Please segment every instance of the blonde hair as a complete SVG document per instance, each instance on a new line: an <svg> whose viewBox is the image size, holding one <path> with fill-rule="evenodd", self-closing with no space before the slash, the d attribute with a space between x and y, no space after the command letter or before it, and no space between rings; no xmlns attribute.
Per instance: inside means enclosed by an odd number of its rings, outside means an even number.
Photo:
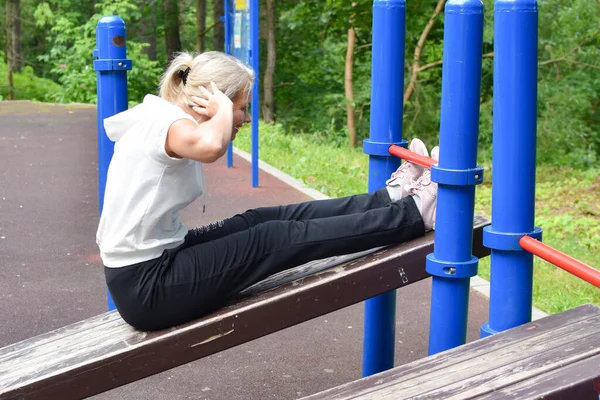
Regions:
<svg viewBox="0 0 600 400"><path fill-rule="evenodd" d="M234 57L221 52L211 51L194 56L193 54L185 52L178 53L172 61L162 77L159 90L159 96L172 103L180 102L191 105L195 104L190 96L205 97L198 87L203 85L211 91L210 82L214 82L221 91L233 101L236 96L240 94L248 95L251 91L255 76L253 70L242 62ZM189 68L186 77L184 72Z"/></svg>

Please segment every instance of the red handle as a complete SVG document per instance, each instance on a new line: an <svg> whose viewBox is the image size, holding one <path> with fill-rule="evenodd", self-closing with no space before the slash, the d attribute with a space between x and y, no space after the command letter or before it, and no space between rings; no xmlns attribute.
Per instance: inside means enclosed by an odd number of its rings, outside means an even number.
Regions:
<svg viewBox="0 0 600 400"><path fill-rule="evenodd" d="M389 146L389 153L395 156L422 166L429 168L433 165L438 164L438 162L431 158L413 152L400 146L394 145Z"/></svg>
<svg viewBox="0 0 600 400"><path fill-rule="evenodd" d="M528 236L523 236L519 242L520 246L525 250L543 259L600 288L600 272L594 268L544 244L541 242Z"/></svg>

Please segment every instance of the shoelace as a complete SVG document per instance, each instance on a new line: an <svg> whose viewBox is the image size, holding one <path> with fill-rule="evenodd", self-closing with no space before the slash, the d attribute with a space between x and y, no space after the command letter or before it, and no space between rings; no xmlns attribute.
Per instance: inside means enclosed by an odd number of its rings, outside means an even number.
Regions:
<svg viewBox="0 0 600 400"><path fill-rule="evenodd" d="M431 174L429 170L427 170L415 181L416 180L411 180L411 184L409 190L408 188L408 193L420 192L421 191L425 190L425 186L429 186L431 183Z"/></svg>
<svg viewBox="0 0 600 400"><path fill-rule="evenodd" d="M425 170L425 171L422 176L419 177L415 183L418 185L427 186L431 183L431 174L430 170Z"/></svg>
<svg viewBox="0 0 600 400"><path fill-rule="evenodd" d="M400 176L401 178L401 174L405 173L410 167L414 167L415 165L409 162L405 162L394 172L392 174L390 178L390 180L395 179L395 178Z"/></svg>

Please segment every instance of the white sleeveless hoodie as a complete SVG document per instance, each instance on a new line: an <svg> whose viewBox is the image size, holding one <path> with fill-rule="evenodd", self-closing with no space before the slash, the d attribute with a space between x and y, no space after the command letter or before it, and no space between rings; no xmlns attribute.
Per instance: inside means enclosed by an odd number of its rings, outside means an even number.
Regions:
<svg viewBox="0 0 600 400"><path fill-rule="evenodd" d="M165 150L167 132L172 123L183 118L196 122L193 118L178 107L154 95L146 95L142 104L104 120L104 126L108 137L116 143L108 172L103 208L96 237L103 263L106 267L117 268L157 258L167 249L176 247L183 243L187 228L179 221L179 211L191 203L203 193L204 181L201 163L188 159L178 159L169 156Z"/></svg>

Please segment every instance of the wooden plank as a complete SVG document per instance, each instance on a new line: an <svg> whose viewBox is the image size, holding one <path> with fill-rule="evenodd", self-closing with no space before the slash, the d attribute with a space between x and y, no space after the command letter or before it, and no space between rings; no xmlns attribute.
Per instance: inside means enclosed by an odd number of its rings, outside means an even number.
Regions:
<svg viewBox="0 0 600 400"><path fill-rule="evenodd" d="M476 397L477 400L504 400L508 398L523 400L537 399L558 400L598 400L600 397L600 354L563 367L559 368L525 381L520 382L514 385L502 388L484 395Z"/></svg>
<svg viewBox="0 0 600 400"><path fill-rule="evenodd" d="M421 399L472 399L524 381L528 381L555 369L593 357L600 354L600 330L594 335L589 335L578 339L573 343L573 336L565 337L563 342L555 347L552 338L539 338L543 342L540 346L534 342L530 344L530 351L526 354L518 355L515 349L509 349L513 357L502 357L502 366L495 362L493 367L478 360L470 364L473 370L483 369L485 372L474 375L466 379L462 377L463 373L453 371L446 376L442 383L447 383L446 387L439 387L426 393L409 397L416 400ZM495 355L490 355L488 361L494 359ZM463 368L469 368L466 364Z"/></svg>
<svg viewBox="0 0 600 400"><path fill-rule="evenodd" d="M403 382L398 384L408 389L424 385L437 385L443 387L446 383L438 384L438 380L443 380L448 371L458 368L468 376L477 375L485 370L474 370L460 367L465 365L469 366L474 360L487 360L492 357L502 356L502 352L506 352L509 345L518 346L517 355L522 354L541 337L562 327L567 329L574 324L589 321L590 317L590 311L585 305L564 313L554 315L550 318L546 318L512 329L510 338L506 336L506 332L481 340L476 341L460 347L392 369L392 370L332 389L326 392L327 396L314 398L337 398L332 396L349 388L348 393L354 392L359 393L358 387L368 390L375 386L380 387L385 383L379 381L383 378L386 384L397 385L396 378ZM549 334L561 334L557 332ZM342 395L338 398L346 398Z"/></svg>
<svg viewBox="0 0 600 400"><path fill-rule="evenodd" d="M425 270L425 256L433 251L433 233L413 241L380 250L319 272L302 267L299 274L289 273L282 276L278 286L272 282L258 290L266 290L249 297L245 297L198 321L164 331L146 333L136 331L122 321L116 312L107 313L7 347L0 350L0 399L20 399L49 398L74 399L93 395L143 378L232 347L429 277ZM490 222L478 217L474 230L473 253L479 257L488 256L489 250L482 245L482 229ZM313 268L324 268L318 262ZM289 283L281 285L286 279Z"/></svg>
<svg viewBox="0 0 600 400"><path fill-rule="evenodd" d="M566 365L582 362L600 355L600 308L592 305L585 305L565 312L550 316L493 336L399 367L307 397L306 400L326 399L330 400L353 399L397 399L401 398L420 399L467 399L475 398L524 381L530 380Z"/></svg>

